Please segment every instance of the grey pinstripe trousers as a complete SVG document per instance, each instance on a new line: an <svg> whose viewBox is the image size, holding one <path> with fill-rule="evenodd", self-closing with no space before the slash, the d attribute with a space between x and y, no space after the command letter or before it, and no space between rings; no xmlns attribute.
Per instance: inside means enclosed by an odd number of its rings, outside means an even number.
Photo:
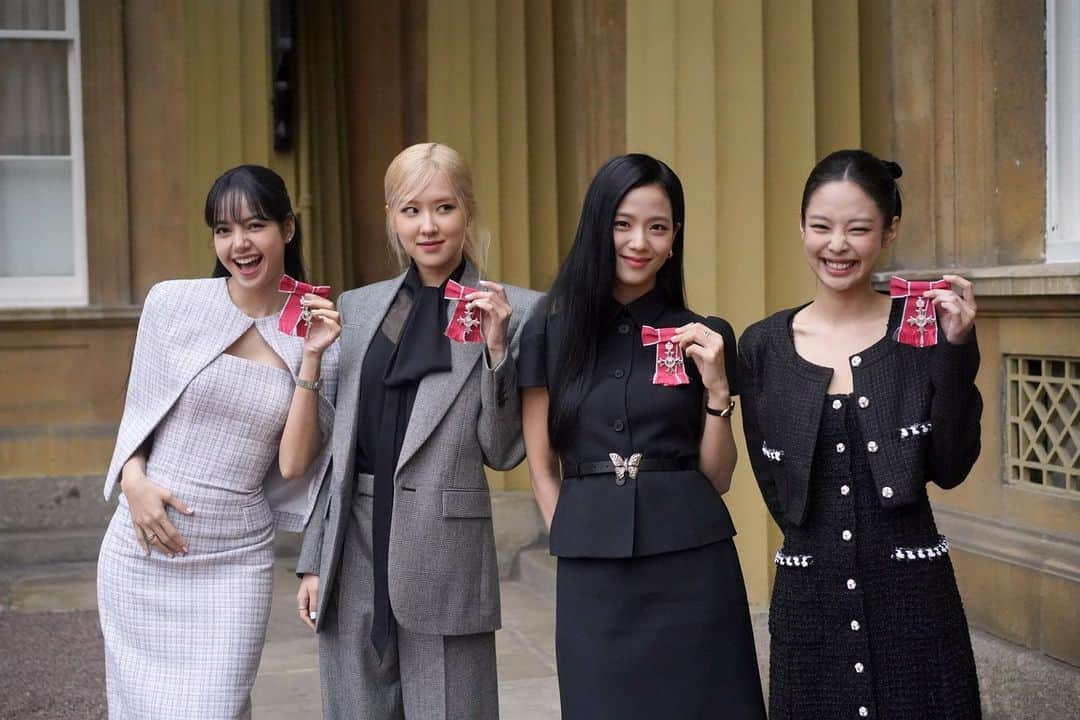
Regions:
<svg viewBox="0 0 1080 720"><path fill-rule="evenodd" d="M373 583L371 533L372 496L356 494L344 540L334 596L329 601L318 638L323 714L325 720L498 720L498 691L494 632L457 636L427 635L398 626L396 640L389 643L381 663L370 640L373 611Z"/></svg>

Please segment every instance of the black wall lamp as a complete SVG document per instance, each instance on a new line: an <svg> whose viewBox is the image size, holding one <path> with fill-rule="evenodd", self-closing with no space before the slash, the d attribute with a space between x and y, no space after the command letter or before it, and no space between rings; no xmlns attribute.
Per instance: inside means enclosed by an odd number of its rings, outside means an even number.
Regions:
<svg viewBox="0 0 1080 720"><path fill-rule="evenodd" d="M275 151L292 151L295 131L294 108L294 97L296 89L296 55L297 41L295 29L295 0L270 0L270 19L273 143Z"/></svg>

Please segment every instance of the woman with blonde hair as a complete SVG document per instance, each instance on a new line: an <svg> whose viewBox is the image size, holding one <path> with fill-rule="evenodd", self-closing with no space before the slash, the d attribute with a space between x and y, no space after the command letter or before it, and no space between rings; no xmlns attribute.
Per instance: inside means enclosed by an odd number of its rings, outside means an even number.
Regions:
<svg viewBox="0 0 1080 720"><path fill-rule="evenodd" d="M391 163L384 177L388 239L405 272L395 278L350 291L340 297L342 357L338 406L332 441L334 468L306 534L299 562L298 613L319 636L323 717L436 720L443 718L497 719L498 703L494 632L501 624L490 495L483 468L507 469L519 463L524 455L515 362L521 325L539 294L480 279L481 261L477 246L477 211L470 172L458 153L445 145L427 142L406 148Z"/></svg>

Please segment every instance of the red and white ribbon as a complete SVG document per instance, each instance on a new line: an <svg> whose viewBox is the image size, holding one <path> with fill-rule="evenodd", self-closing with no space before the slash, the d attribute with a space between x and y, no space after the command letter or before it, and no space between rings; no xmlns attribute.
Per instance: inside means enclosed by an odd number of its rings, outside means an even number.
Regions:
<svg viewBox="0 0 1080 720"><path fill-rule="evenodd" d="M890 296L894 299L904 298L903 316L894 337L898 342L917 347L929 347L937 344L938 336L938 325L934 307L930 299L923 297L924 292L934 289L951 289L951 284L945 280L931 281L910 281L894 276L890 282Z"/></svg>
<svg viewBox="0 0 1080 720"><path fill-rule="evenodd" d="M656 360L653 384L672 386L690 383L686 373L683 352L679 344L672 342L671 338L676 334L677 328L672 327L662 328L656 328L649 326L643 326L641 332L642 343L645 347L656 345Z"/></svg>
<svg viewBox="0 0 1080 720"><path fill-rule="evenodd" d="M287 275L283 275L279 283L279 292L290 294L279 316L278 330L286 334L305 338L310 325L311 317L310 311L301 302L304 295L308 293L312 293L324 298L329 297L330 286L314 286L297 280Z"/></svg>
<svg viewBox="0 0 1080 720"><path fill-rule="evenodd" d="M451 279L447 283L444 295L445 299L458 301L455 311L445 331L445 335L453 341L463 343L484 343L481 326L484 313L478 309L469 309L464 297L478 291L474 288L464 286Z"/></svg>

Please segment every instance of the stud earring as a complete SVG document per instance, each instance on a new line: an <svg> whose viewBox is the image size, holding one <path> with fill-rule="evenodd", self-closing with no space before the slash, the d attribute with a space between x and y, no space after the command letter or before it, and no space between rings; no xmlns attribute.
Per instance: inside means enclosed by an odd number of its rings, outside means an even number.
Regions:
<svg viewBox="0 0 1080 720"><path fill-rule="evenodd" d="M668 257L669 259L673 257L673 250L669 250Z"/></svg>

